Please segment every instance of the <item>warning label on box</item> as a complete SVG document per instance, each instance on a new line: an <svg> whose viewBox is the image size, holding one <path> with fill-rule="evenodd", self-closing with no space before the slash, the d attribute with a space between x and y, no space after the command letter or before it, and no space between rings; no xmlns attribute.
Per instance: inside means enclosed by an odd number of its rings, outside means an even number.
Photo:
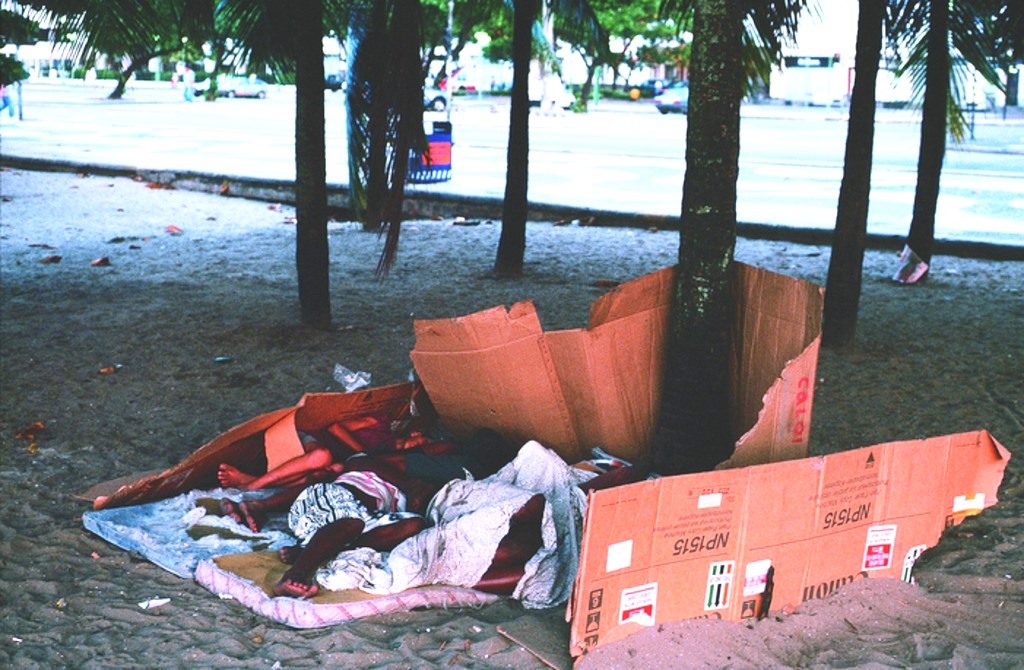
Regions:
<svg viewBox="0 0 1024 670"><path fill-rule="evenodd" d="M889 568L893 562L893 554L896 536L897 526L893 524L889 525L868 527L863 565L862 570L876 570Z"/></svg>
<svg viewBox="0 0 1024 670"><path fill-rule="evenodd" d="M647 584L623 590L621 594L619 614L619 624L630 622L646 626L654 626L657 597L657 582Z"/></svg>

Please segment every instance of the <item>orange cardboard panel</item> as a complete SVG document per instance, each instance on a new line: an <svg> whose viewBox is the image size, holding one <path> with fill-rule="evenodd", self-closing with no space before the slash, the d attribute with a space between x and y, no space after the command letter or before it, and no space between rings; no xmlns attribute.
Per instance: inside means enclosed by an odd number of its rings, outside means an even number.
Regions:
<svg viewBox="0 0 1024 670"><path fill-rule="evenodd" d="M464 435L484 426L524 439L536 439L572 462L586 457L592 447L600 447L617 456L634 461L647 455L659 407L666 327L676 275L675 268L666 268L621 285L593 302L589 328L543 332L532 302L517 303L507 310L499 307L452 319L415 321L416 343L411 355L419 376L447 426ZM728 465L735 466L806 456L821 324L822 290L811 283L736 263L732 285L735 308L732 383L737 451Z"/></svg>
<svg viewBox="0 0 1024 670"><path fill-rule="evenodd" d="M880 577L909 579L915 558L940 538L942 530L996 503L998 490L1010 453L984 430L927 439L881 444L822 457L658 479L590 493L580 563L571 604L571 653L577 655L662 622L694 618L745 619L825 596L851 580Z"/></svg>

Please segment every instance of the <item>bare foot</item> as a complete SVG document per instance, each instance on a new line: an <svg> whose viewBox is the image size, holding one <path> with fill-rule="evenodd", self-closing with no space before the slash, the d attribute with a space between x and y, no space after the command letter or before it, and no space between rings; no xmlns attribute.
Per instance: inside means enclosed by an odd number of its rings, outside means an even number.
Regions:
<svg viewBox="0 0 1024 670"><path fill-rule="evenodd" d="M314 597L320 589L316 583L308 584L283 577L272 587L273 593L277 596L284 596L304 599Z"/></svg>
<svg viewBox="0 0 1024 670"><path fill-rule="evenodd" d="M256 477L243 472L234 466L226 463L221 463L218 469L217 477L221 486L225 488L243 488L256 479Z"/></svg>
<svg viewBox="0 0 1024 670"><path fill-rule="evenodd" d="M264 521L263 516L252 502L237 502L224 497L221 501L221 510L224 515L228 516L238 523L246 526L253 532L259 532Z"/></svg>
<svg viewBox="0 0 1024 670"><path fill-rule="evenodd" d="M278 556L282 563L289 565L293 565L302 551L302 547L298 545L292 545L290 546L283 547L278 550Z"/></svg>

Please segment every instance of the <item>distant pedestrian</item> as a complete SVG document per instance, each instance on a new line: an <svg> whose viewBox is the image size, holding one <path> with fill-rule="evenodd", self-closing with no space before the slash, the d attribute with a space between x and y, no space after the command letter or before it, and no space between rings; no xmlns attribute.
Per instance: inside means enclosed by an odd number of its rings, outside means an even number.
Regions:
<svg viewBox="0 0 1024 670"><path fill-rule="evenodd" d="M0 85L0 112L7 108L9 117L13 118L15 114L14 106L12 102L6 86L1 84Z"/></svg>
<svg viewBox="0 0 1024 670"><path fill-rule="evenodd" d="M195 73L190 67L186 66L183 79L184 89L184 100L187 102L191 102L194 98L195 90Z"/></svg>

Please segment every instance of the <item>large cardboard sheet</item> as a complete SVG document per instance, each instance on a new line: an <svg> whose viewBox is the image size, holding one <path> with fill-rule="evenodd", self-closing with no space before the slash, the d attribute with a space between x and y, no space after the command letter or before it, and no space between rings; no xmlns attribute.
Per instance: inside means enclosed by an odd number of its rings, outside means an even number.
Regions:
<svg viewBox="0 0 1024 670"><path fill-rule="evenodd" d="M571 653L577 655L662 622L693 618L740 619L765 616L770 612L826 596L843 584L859 579L888 577L909 580L915 558L936 543L944 529L996 503L998 490L1010 453L984 430L923 440L887 443L821 457L665 478L594 492L589 496L580 566L571 603Z"/></svg>
<svg viewBox="0 0 1024 670"><path fill-rule="evenodd" d="M415 321L416 343L411 355L419 376L446 426L466 436L481 427L491 428L522 441L536 439L572 462L586 458L594 446L631 461L646 457L659 408L666 331L676 269L666 268L621 285L592 304L589 328L543 332L533 302L518 302L509 308L497 307L457 318ZM733 423L738 448L728 465L734 466L806 456L824 297L819 286L736 262L732 285L736 314L732 344Z"/></svg>
<svg viewBox="0 0 1024 670"><path fill-rule="evenodd" d="M219 435L192 453L180 463L158 473L144 476L119 487L113 494L94 499L95 509L137 504L170 497L194 489L208 489L217 487L216 473L220 463L230 463L248 472L263 472L303 452L297 430L314 431L346 418L373 414L394 412L409 402L416 388L413 384L399 384L350 393L320 393L304 395L295 406L280 409L257 416Z"/></svg>

